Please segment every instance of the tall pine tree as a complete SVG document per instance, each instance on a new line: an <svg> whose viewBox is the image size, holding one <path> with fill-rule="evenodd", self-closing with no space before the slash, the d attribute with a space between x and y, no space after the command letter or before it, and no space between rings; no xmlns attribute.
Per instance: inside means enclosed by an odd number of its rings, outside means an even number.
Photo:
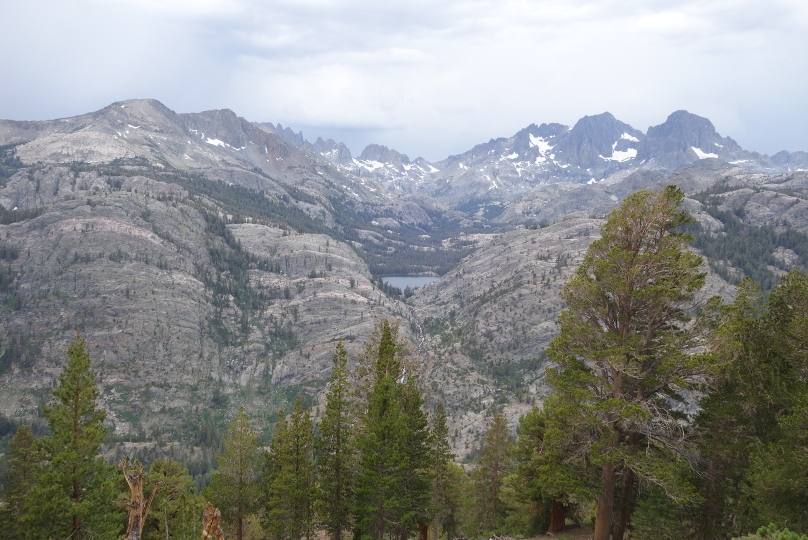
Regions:
<svg viewBox="0 0 808 540"><path fill-rule="evenodd" d="M102 424L107 414L96 406L98 395L88 353L83 340L78 334L67 349L68 362L58 380L60 385L53 391L54 400L42 410L53 436L39 440L43 467L26 499L23 522L32 539L67 538L74 540L85 540L91 538L112 538L122 533L124 513L112 506L118 495L115 482L116 471L98 456L99 448L108 431Z"/></svg>
<svg viewBox="0 0 808 540"><path fill-rule="evenodd" d="M218 464L217 473L213 475L211 483L204 491L204 495L217 507L222 511L223 520L231 522L235 525L237 539L242 540L244 533L244 522L246 517L257 509L259 498L257 479L260 465L257 433L251 429L248 418L243 408L240 408L225 432L223 440L224 452L215 454Z"/></svg>
<svg viewBox="0 0 808 540"><path fill-rule="evenodd" d="M434 514L432 522L432 534L433 540L439 540L441 528L446 529L446 522L450 515L451 503L451 465L454 457L449 445L445 410L443 404L439 402L431 419L431 440L430 463L433 477L432 482L432 510Z"/></svg>
<svg viewBox="0 0 808 540"><path fill-rule="evenodd" d="M319 484L319 510L320 520L330 535L331 540L340 540L342 531L349 529L354 491L355 449L354 444L354 425L349 398L350 390L347 365L347 352L341 340L337 344L333 360L333 368L326 395L325 413L319 425L319 436L316 441L316 459Z"/></svg>
<svg viewBox="0 0 808 540"><path fill-rule="evenodd" d="M268 488L264 528L272 540L297 540L303 537L309 538L313 534L314 524L314 505L316 497L316 485L314 481L313 442L313 428L309 410L302 408L300 395L298 396L288 422L279 415L279 419L266 461L266 473L268 477Z"/></svg>
<svg viewBox="0 0 808 540"><path fill-rule="evenodd" d="M0 529L4 538L11 540L23 540L25 536L25 528L22 523L22 519L25 513L25 501L39 471L40 456L36 446L36 440L31 429L26 425L21 425L10 442L5 460L6 468L6 488L4 493L3 502L0 506Z"/></svg>
<svg viewBox="0 0 808 540"><path fill-rule="evenodd" d="M697 294L704 284L701 257L684 249L691 237L680 230L694 220L678 208L685 194L674 186L667 186L658 193L639 191L627 197L622 206L611 213L601 230L602 237L591 244L580 267L561 292L568 307L559 318L561 328L547 352L557 367L547 372L559 400L568 402L569 424L581 428L570 434L569 455L583 456L600 467L600 491L596 513L594 540L622 540L630 518L638 480L664 485L668 493L682 501L693 495L693 487L682 484L674 466L677 457L689 454L674 403L683 400L681 390L700 386L715 373L712 356L692 353L703 343L699 325L688 325L687 313L697 305ZM615 491L619 508L615 511Z"/></svg>
<svg viewBox="0 0 808 540"><path fill-rule="evenodd" d="M474 471L475 491L477 507L478 532L484 534L500 532L506 516L507 508L502 497L502 489L505 478L513 471L513 442L509 436L505 417L501 414L495 414L492 419L484 436L481 451L481 456Z"/></svg>
<svg viewBox="0 0 808 540"><path fill-rule="evenodd" d="M356 490L356 536L379 540L390 537L405 538L420 526L422 534L429 510L429 498L431 490L431 475L429 469L429 435L426 415L421 409L422 401L411 370L405 371L400 353L402 348L395 338L394 326L384 318L377 327L376 336L366 351L366 358L372 360L372 365L366 365L367 369L369 391L364 402L364 412L357 440L357 448L360 454Z"/></svg>

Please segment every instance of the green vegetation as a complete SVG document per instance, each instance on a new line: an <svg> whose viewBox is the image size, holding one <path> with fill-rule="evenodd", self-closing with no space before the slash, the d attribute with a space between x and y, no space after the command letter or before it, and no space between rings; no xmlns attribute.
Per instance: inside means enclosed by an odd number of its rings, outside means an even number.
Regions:
<svg viewBox="0 0 808 540"><path fill-rule="evenodd" d="M708 261L712 269L728 282L738 285L744 276L752 279L765 291L771 291L778 282L776 275L769 267L786 271L790 269L784 262L773 256L778 247L792 250L797 256L797 268L808 269L808 234L789 228L786 223L756 226L744 223L745 213L743 207L732 211L718 209L723 201L718 195L736 189L725 182L719 182L712 188L693 197L704 204L704 208L708 214L723 224L723 231L719 233L711 233L702 230L700 226L690 227L690 232L694 233L693 246L700 250ZM741 276L730 267L742 270Z"/></svg>
<svg viewBox="0 0 808 540"><path fill-rule="evenodd" d="M6 145L0 146L0 187L4 187L8 179L19 170L22 168L22 164L18 157L15 154L15 148L20 144L15 144L13 145Z"/></svg>

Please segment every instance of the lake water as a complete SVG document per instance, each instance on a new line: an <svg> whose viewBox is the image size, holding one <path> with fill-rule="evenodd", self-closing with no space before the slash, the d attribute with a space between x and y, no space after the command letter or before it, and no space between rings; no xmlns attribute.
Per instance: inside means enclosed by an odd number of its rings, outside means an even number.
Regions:
<svg viewBox="0 0 808 540"><path fill-rule="evenodd" d="M408 286L414 289L438 280L440 277L422 276L382 276L384 283L399 288L403 291Z"/></svg>

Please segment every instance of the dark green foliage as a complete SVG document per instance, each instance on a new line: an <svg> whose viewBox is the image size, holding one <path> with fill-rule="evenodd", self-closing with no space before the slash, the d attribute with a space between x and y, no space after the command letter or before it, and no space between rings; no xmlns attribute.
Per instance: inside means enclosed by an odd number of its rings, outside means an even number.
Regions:
<svg viewBox="0 0 808 540"><path fill-rule="evenodd" d="M760 226L748 225L736 213L720 210L715 206L705 206L706 211L724 224L724 234L716 235L704 232L697 227L693 246L701 251L708 260L711 268L723 278L736 285L741 279L727 268L728 264L743 271L743 275L758 283L764 291L771 290L777 283L777 277L767 266L788 270L772 255L776 248L781 247L793 250L799 257L802 269L808 267L808 235L795 229L764 225Z"/></svg>
<svg viewBox="0 0 808 540"><path fill-rule="evenodd" d="M213 476L211 483L203 492L204 496L222 511L223 521L233 526L238 540L242 540L244 519L257 509L259 498L257 478L259 471L259 454L257 434L250 427L248 418L241 407L229 425L223 439L224 451L216 454L218 469Z"/></svg>
<svg viewBox="0 0 808 540"><path fill-rule="evenodd" d="M33 432L27 425L21 425L9 444L8 452L4 459L6 468L3 497L3 501L0 505L0 528L3 532L3 537L8 540L23 540L25 536L25 529L22 519L25 514L25 508L26 500L40 470L39 463L39 454Z"/></svg>
<svg viewBox="0 0 808 540"><path fill-rule="evenodd" d="M0 187L4 187L8 178L9 178L24 166L15 153L15 149L18 144L0 146Z"/></svg>
<svg viewBox="0 0 808 540"><path fill-rule="evenodd" d="M193 492L192 479L187 469L179 462L166 459L157 459L151 465L144 481L144 493L151 493L155 483L159 482L160 486L144 526L144 540L161 540L170 535L171 538L196 540L201 535L200 519L204 506L204 500Z"/></svg>
<svg viewBox="0 0 808 540"><path fill-rule="evenodd" d="M600 486L594 539L606 540L611 533L614 514L615 538L622 539L632 511L631 503L638 482L646 481L664 486L668 494L682 501L694 497L693 488L674 474L678 456L692 454L673 404L683 400L680 389L697 388L715 372L713 357L689 352L701 342L700 326L688 327L686 314L704 283L704 274L700 273L701 258L683 248L690 236L677 231L694 220L678 208L685 193L670 185L657 194L642 190L627 197L622 206L612 212L601 230L602 237L591 244L581 265L561 293L569 308L560 315L561 331L548 348L548 355L557 366L547 370L565 425L572 427L565 433L560 429L554 446L561 455L577 457L585 471L586 461L600 467Z"/></svg>
<svg viewBox="0 0 808 540"><path fill-rule="evenodd" d="M476 528L477 534L488 535L494 533L504 533L502 529L508 512L508 507L503 496L503 487L506 477L512 473L514 468L513 453L513 443L508 432L506 418L501 414L495 414L491 420L482 442L481 455L472 477L474 482L474 492L476 503Z"/></svg>
<svg viewBox="0 0 808 540"><path fill-rule="evenodd" d="M63 538L82 540L96 537L111 538L122 532L123 513L113 507L117 492L115 484L116 471L98 456L99 447L106 435L106 429L102 424L106 416L105 411L96 407L98 392L83 338L77 335L68 348L68 361L59 379L59 385L53 392L53 401L43 411L53 436L39 440L42 468L26 499L23 522L34 539Z"/></svg>
<svg viewBox="0 0 808 540"><path fill-rule="evenodd" d="M354 475L356 459L354 440L355 423L351 415L350 388L347 366L347 353L341 340L337 343L333 361L332 374L327 387L325 413L319 425L319 436L315 441L317 472L320 490L318 499L319 519L329 533L331 540L340 540L342 531L350 529L350 520L354 499Z"/></svg>
<svg viewBox="0 0 808 540"><path fill-rule="evenodd" d="M0 374L6 373L12 370L13 367L23 370L29 368L40 353L41 347L41 339L26 333L17 334L15 333L9 333L4 338L0 338Z"/></svg>
<svg viewBox="0 0 808 540"><path fill-rule="evenodd" d="M23 221L37 217L43 213L43 209L25 210L7 210L0 205L0 224L6 225Z"/></svg>
<svg viewBox="0 0 808 540"><path fill-rule="evenodd" d="M310 411L302 408L301 400L298 396L293 412L288 421L283 418L283 411L279 413L278 422L274 436L264 463L265 505L264 529L271 540L295 540L305 537L311 537L314 527L314 508L316 497L314 470L313 428L310 417Z"/></svg>
<svg viewBox="0 0 808 540"><path fill-rule="evenodd" d="M429 463L429 435L426 416L421 409L422 400L411 373L405 373L400 355L401 345L396 342L394 329L385 318L377 328L379 341L371 340L366 354L374 365L368 367L373 380L365 401L365 413L357 438L357 448L359 452L359 471L356 482L356 536L379 540L389 535L404 538L416 530L418 523L428 521L431 478Z"/></svg>
<svg viewBox="0 0 808 540"><path fill-rule="evenodd" d="M768 526L764 526L758 529L756 533L735 538L734 540L808 540L808 535L793 532L786 528L780 529L773 523Z"/></svg>
<svg viewBox="0 0 808 540"><path fill-rule="evenodd" d="M402 292L400 288L385 283L381 276L374 276L372 279L372 283L382 291L386 295L392 298L398 298L402 296Z"/></svg>
<svg viewBox="0 0 808 540"><path fill-rule="evenodd" d="M808 384L804 376L808 364L804 352L808 347L808 274L794 271L785 276L766 302L758 288L746 279L738 289L734 303L720 312L712 348L728 365L710 394L702 400L697 426L702 434L701 451L705 458L704 504L700 527L706 536L726 533L741 534L762 522L773 521L808 527L804 511L806 486L800 473L806 443L803 432L806 427L804 397L808 392Z"/></svg>
<svg viewBox="0 0 808 540"><path fill-rule="evenodd" d="M439 403L432 415L430 429L431 433L430 464L432 476L432 510L433 515L432 530L433 540L439 540L441 531L449 533L448 529L452 529L455 525L452 511L456 504L456 493L452 485L451 465L454 457L449 444L445 410L443 404Z"/></svg>
<svg viewBox="0 0 808 540"><path fill-rule="evenodd" d="M212 302L216 312L209 321L214 340L224 346L241 345L249 333L250 319L254 312L262 312L269 304L270 296L261 291L256 291L249 283L249 270L253 269L278 272L280 267L264 258L258 257L247 252L235 238L222 219L207 212L203 212L208 238L207 244L212 270L200 264L195 264L196 276L212 294ZM222 309L229 307L231 297L239 310L241 317L238 329L234 331L228 328L222 320Z"/></svg>

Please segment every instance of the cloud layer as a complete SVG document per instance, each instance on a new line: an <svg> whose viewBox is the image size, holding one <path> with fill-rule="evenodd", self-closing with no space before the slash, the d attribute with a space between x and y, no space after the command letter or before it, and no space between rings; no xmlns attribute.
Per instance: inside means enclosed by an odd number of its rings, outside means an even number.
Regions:
<svg viewBox="0 0 808 540"><path fill-rule="evenodd" d="M279 122L303 131L307 139L322 135L344 140L356 154L369 142L386 144L410 155L436 160L493 137L508 136L532 122L574 123L580 116L608 111L641 130L661 122L673 110L684 109L710 118L723 135L730 135L748 149L764 152L808 150L808 29L808 4L802 0L594 1L444 0L374 1L360 0L32 0L0 4L0 118L41 119L81 114L120 99L152 96L178 112L228 107L251 120Z"/></svg>

